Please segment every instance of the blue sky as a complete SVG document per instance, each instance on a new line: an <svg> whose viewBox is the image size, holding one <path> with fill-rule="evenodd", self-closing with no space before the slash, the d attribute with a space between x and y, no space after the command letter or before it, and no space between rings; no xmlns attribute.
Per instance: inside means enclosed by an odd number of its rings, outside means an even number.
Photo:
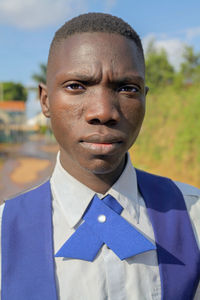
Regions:
<svg viewBox="0 0 200 300"><path fill-rule="evenodd" d="M164 47L167 51L171 62L176 66L180 63L182 51L184 44L192 45L196 51L200 51L200 0L176 0L161 1L153 0L149 1L141 0L99 0L31 0L0 0L0 81L10 81L21 82L26 85L32 84L31 75L39 70L39 62L47 62L48 48L54 33L59 26L72 17L82 13L94 11L107 12L121 17L131 25L138 32L142 39L145 48L150 38L155 38L157 47Z"/></svg>

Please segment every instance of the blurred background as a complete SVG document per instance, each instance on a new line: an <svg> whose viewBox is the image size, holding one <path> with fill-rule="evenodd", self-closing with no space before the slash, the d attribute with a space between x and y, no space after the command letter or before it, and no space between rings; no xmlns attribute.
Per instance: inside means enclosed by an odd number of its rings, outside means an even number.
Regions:
<svg viewBox="0 0 200 300"><path fill-rule="evenodd" d="M135 145L130 151L132 161L135 166L154 173L171 177L172 179L192 184L200 188L200 23L199 15L200 4L198 0L184 1L164 1L104 0L100 1L94 0L28 0L0 0L0 202L9 197L43 181L51 174L55 161L58 148L51 131L50 125L41 113L37 91L38 83L46 81L46 66L49 46L55 32L64 22L81 13L92 12L105 12L121 17L126 21L139 33L144 47L146 63L146 80L150 90L147 99L147 109L146 118L140 135Z"/></svg>

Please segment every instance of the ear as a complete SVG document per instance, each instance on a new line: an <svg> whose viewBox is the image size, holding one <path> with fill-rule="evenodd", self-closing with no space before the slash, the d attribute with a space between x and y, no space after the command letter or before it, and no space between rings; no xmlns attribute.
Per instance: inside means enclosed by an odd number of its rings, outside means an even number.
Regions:
<svg viewBox="0 0 200 300"><path fill-rule="evenodd" d="M40 104L41 104L42 111L45 117L50 118L49 100L48 98L47 89L46 85L42 83L40 83L38 87L39 91Z"/></svg>
<svg viewBox="0 0 200 300"><path fill-rule="evenodd" d="M149 87L147 86L145 86L145 96L146 96L149 90Z"/></svg>

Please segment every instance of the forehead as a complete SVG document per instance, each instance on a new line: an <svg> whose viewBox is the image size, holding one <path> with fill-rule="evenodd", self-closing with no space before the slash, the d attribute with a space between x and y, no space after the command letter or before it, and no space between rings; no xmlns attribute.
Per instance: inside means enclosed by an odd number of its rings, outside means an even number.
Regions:
<svg viewBox="0 0 200 300"><path fill-rule="evenodd" d="M138 73L136 74L144 78L144 60L142 55L135 42L125 37L118 34L108 33L82 33L80 34L75 34L60 42L53 48L49 58L47 76L47 80L51 77L56 75L59 72L65 72L69 71L80 72L97 72L98 70L114 73L117 75L117 73Z"/></svg>

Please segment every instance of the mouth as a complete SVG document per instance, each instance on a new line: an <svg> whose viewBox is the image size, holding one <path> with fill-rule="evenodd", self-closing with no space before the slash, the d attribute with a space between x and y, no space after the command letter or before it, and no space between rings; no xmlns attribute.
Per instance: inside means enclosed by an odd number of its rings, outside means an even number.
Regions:
<svg viewBox="0 0 200 300"><path fill-rule="evenodd" d="M121 137L117 136L109 135L104 135L94 134L83 138L80 142L81 146L85 149L93 154L100 155L111 155L115 153L121 146L123 144L123 140Z"/></svg>

